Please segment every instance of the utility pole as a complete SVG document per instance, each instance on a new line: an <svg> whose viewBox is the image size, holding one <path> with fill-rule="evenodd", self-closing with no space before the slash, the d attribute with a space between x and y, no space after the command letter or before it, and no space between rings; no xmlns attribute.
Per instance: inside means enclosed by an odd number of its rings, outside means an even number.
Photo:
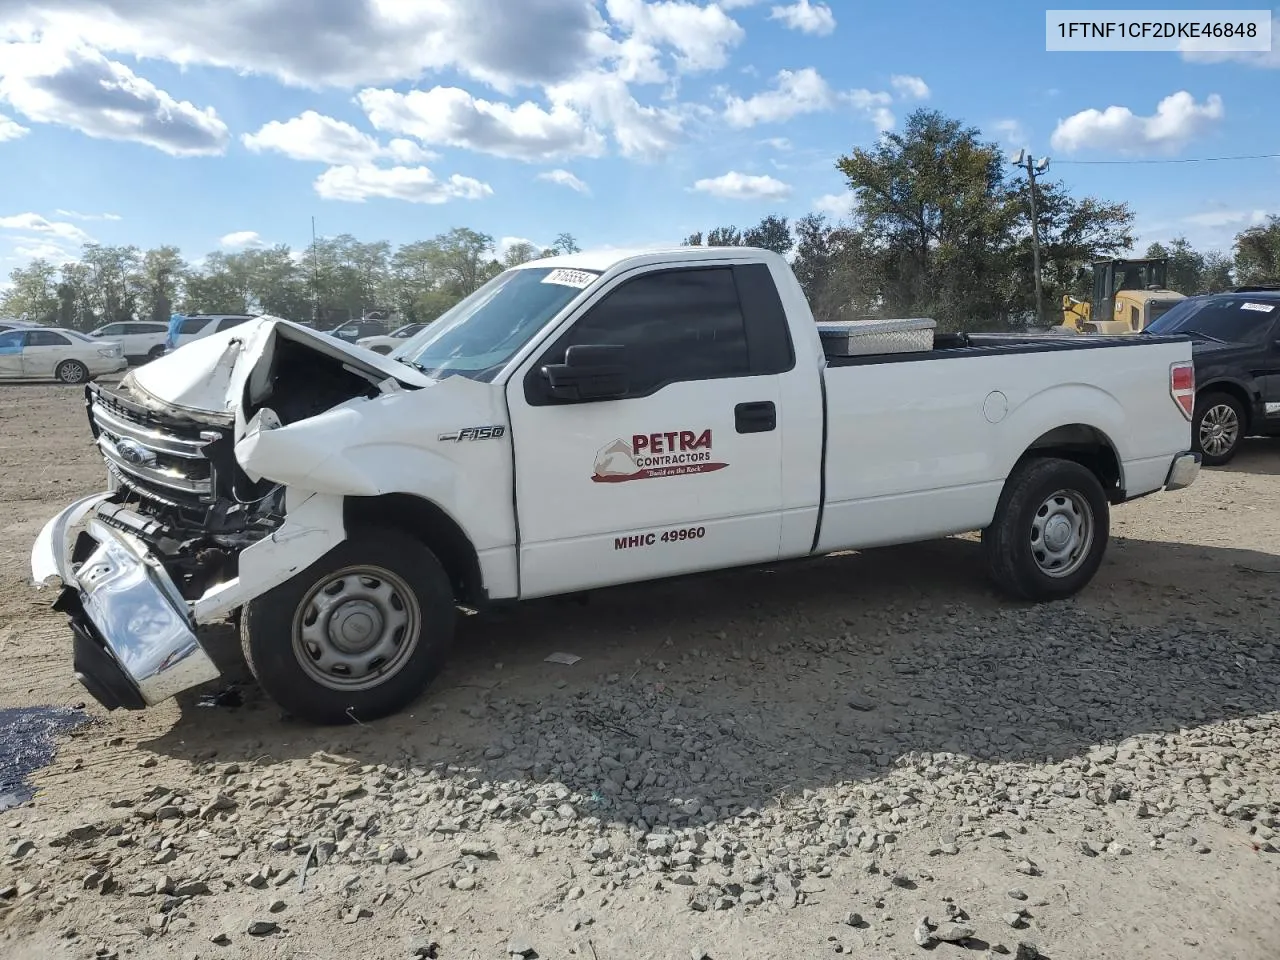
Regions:
<svg viewBox="0 0 1280 960"><path fill-rule="evenodd" d="M1043 309L1039 228L1036 201L1036 177L1048 171L1050 157L1043 157L1034 161L1029 151L1023 149L1014 157L1010 161L1026 171L1028 179L1033 247L1033 266L1037 324L1044 324Z"/></svg>
<svg viewBox="0 0 1280 960"><path fill-rule="evenodd" d="M319 329L318 284L318 256L316 234L315 219L314 214L311 218L313 272L312 299L312 325L314 329Z"/></svg>

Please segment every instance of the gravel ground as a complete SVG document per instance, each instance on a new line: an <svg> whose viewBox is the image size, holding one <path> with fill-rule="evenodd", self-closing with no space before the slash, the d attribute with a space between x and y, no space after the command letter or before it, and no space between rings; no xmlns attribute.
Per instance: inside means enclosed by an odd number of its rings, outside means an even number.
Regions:
<svg viewBox="0 0 1280 960"><path fill-rule="evenodd" d="M1274 960L1280 950L1280 599L1280 444L1254 441L1230 469L1206 472L1193 488L1117 508L1109 557L1093 586L1073 602L1035 608L1001 602L980 579L972 537L598 593L587 603L548 601L465 620L454 662L412 712L369 726L317 730L283 718L246 677L227 628L207 637L235 683L220 706L196 693L142 714L107 714L89 703L88 722L60 738L58 758L35 776L36 798L0 814L0 954L15 960L56 957L319 958L340 957L543 958L978 957ZM72 677L66 629L27 584L26 552L42 521L72 497L98 489L102 469L88 441L79 391L47 385L0 389L0 450L7 510L0 522L0 706L73 706L86 698ZM560 650L583 657L573 667L544 662Z"/></svg>

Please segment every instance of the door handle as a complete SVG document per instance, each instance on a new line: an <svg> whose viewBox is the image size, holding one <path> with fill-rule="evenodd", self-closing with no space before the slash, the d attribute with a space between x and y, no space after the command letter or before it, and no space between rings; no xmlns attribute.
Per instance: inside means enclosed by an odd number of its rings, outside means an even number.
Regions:
<svg viewBox="0 0 1280 960"><path fill-rule="evenodd" d="M768 432L776 429L776 409L772 401L738 403L735 407L735 424L737 432L741 434L751 433Z"/></svg>

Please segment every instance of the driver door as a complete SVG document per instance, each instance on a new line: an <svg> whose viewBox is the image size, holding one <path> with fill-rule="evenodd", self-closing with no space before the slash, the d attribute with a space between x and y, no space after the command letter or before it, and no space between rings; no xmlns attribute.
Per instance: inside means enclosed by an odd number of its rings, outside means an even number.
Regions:
<svg viewBox="0 0 1280 960"><path fill-rule="evenodd" d="M533 597L776 559L780 549L783 456L778 407L781 369L769 369L766 351L752 351L731 265L706 266L673 269L668 266L622 278L586 306L566 332L533 355L507 385L515 461L521 597ZM542 367L565 363L567 349L579 345L619 345L626 357L620 395L610 399L568 401L554 397Z"/></svg>

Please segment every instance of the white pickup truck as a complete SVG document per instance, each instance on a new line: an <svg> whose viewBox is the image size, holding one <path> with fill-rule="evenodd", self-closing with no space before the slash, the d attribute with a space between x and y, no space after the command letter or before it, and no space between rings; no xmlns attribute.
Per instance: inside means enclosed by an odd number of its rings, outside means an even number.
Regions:
<svg viewBox="0 0 1280 960"><path fill-rule="evenodd" d="M129 374L117 390L87 387L92 432L108 467L109 490L73 504L46 525L31 554L35 581L61 580L57 607L70 617L76 674L103 706L141 709L219 675L197 636L197 626L237 615L246 661L266 692L293 714L319 723L361 721L398 711L421 693L450 647L459 610L628 582L981 531L983 555L994 584L1016 599L1046 601L1077 593L1096 574L1108 540L1109 505L1192 483L1199 469L1189 430L1195 388L1190 343L1180 339L937 334L912 321L887 326L891 340L922 336L914 349L856 348L857 336L824 340L788 263L770 252L740 248L681 248L664 251L581 253L506 270L386 358L268 316L204 338Z"/></svg>

